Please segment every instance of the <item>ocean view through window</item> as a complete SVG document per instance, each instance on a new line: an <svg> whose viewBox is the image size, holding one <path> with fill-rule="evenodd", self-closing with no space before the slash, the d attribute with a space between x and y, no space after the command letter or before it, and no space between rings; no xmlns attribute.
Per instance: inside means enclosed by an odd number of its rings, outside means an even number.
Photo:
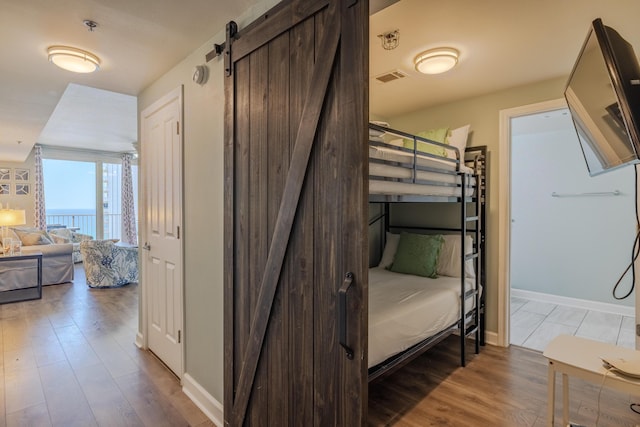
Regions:
<svg viewBox="0 0 640 427"><path fill-rule="evenodd" d="M43 159L43 166L45 197L45 203L48 225L64 225L68 227L78 227L79 232L96 237L96 186L95 182L96 172L95 163L66 160Z"/></svg>
<svg viewBox="0 0 640 427"><path fill-rule="evenodd" d="M50 159L44 158L43 163L46 213L48 226L63 226L74 229L81 233L90 235L97 239L121 239L121 167L119 163L103 161L85 161ZM134 179L134 199L137 203L137 165L132 167Z"/></svg>

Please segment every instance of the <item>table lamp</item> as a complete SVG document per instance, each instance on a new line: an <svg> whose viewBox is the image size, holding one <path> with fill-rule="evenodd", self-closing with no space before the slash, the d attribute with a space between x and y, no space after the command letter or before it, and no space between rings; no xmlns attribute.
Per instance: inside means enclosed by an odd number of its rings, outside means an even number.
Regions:
<svg viewBox="0 0 640 427"><path fill-rule="evenodd" d="M0 226L2 226L2 247L7 248L5 241L7 234L7 226L22 225L26 224L26 219L25 210L7 209L0 209ZM9 243L8 247L11 248L11 242L7 242ZM4 252L6 253L6 248Z"/></svg>

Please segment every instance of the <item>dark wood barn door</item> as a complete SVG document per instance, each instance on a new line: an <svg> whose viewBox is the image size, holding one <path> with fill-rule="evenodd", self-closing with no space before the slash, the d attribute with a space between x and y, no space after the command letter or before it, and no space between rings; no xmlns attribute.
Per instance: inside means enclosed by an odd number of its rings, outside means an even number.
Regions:
<svg viewBox="0 0 640 427"><path fill-rule="evenodd" d="M228 28L225 57L228 74L226 79L225 180L225 424L235 426L356 426L366 422L367 388L366 344L367 340L367 147L365 143L368 111L368 1L358 0L286 0L234 36L232 27Z"/></svg>

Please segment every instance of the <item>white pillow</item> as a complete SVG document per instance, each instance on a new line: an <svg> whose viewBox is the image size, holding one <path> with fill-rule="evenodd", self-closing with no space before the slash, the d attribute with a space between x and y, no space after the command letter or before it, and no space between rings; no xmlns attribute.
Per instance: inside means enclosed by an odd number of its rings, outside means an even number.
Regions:
<svg viewBox="0 0 640 427"><path fill-rule="evenodd" d="M383 136L386 132L381 131L369 128L369 136L372 137L379 137ZM389 127L389 124L385 122L377 121L373 121L370 123L383 127Z"/></svg>
<svg viewBox="0 0 640 427"><path fill-rule="evenodd" d="M446 140L446 144L456 147L460 152L461 159L464 160L464 155L467 144L468 134L471 125L466 125L461 127L451 130L449 135ZM452 158L456 158L455 151L453 150L447 150L447 157Z"/></svg>
<svg viewBox="0 0 640 427"><path fill-rule="evenodd" d="M397 249L400 236L399 234L394 234L386 231L386 242L380 262L378 266L386 269L390 267L393 263Z"/></svg>
<svg viewBox="0 0 640 427"><path fill-rule="evenodd" d="M436 271L438 275L454 277L460 277L461 261L461 240L459 234L445 234L443 243L440 254ZM475 274L473 260L468 260L465 264L465 276L468 278L475 278ZM465 253L470 255L473 251L473 239L468 234L465 238Z"/></svg>
<svg viewBox="0 0 640 427"><path fill-rule="evenodd" d="M383 127L389 128L390 126L388 122L380 121L371 121L372 124Z"/></svg>

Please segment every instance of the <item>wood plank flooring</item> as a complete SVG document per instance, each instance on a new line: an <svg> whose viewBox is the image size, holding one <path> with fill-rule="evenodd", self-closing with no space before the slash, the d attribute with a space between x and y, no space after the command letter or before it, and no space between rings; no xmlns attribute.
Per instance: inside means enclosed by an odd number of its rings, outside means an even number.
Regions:
<svg viewBox="0 0 640 427"><path fill-rule="evenodd" d="M43 287L43 299L0 305L0 426L175 426L214 426L182 391L178 379L149 352L138 349L134 344L138 321L138 288L136 284L114 289L91 289L86 286L82 264L76 264L74 283Z"/></svg>
<svg viewBox="0 0 640 427"><path fill-rule="evenodd" d="M92 290L85 286L83 269L79 263L74 283L43 287L43 300L0 305L0 426L213 426L211 422L182 392L179 382L151 353L139 350L133 343L137 329L138 286L131 285L115 289ZM472 355L466 368L459 367L458 340L452 337L397 372L370 385L369 426L527 426L538 427L546 425L546 361L539 352L516 347L506 349L488 346L483 348L480 355ZM629 404L640 400L604 389L600 401L600 426L632 427L640 423L640 416L629 410ZM571 380L571 421L590 426L595 425L599 385ZM556 417L560 417L561 403L558 397Z"/></svg>
<svg viewBox="0 0 640 427"><path fill-rule="evenodd" d="M546 426L547 394L547 361L540 352L513 346L508 349L490 346L482 347L480 355L472 355L465 369L459 366L459 337L452 336L408 365L392 374L369 385L369 426L479 426L524 426L539 427ZM640 416L630 410L629 404L640 401L625 394L603 389L600 398L600 417L598 426L633 427L640 424ZM570 383L571 421L586 426L594 426L597 417L599 385L571 378ZM561 382L558 374L556 404L556 427L561 425Z"/></svg>

